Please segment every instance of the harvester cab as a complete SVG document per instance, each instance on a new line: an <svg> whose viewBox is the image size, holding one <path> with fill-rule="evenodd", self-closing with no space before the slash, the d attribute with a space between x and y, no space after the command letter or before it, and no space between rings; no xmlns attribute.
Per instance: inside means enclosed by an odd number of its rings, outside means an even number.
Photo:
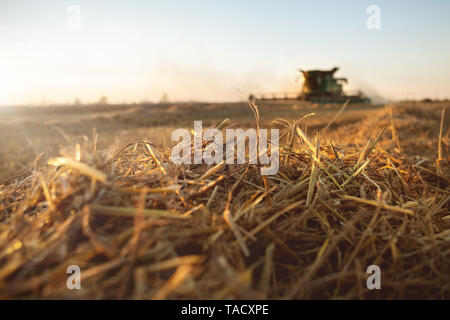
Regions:
<svg viewBox="0 0 450 320"><path fill-rule="evenodd" d="M303 87L301 93L305 98L311 97L324 96L341 96L343 93L342 83L347 83L347 78L335 78L334 73L339 69L336 67L331 70L327 71L323 71L317 70L306 71L299 69L303 76L304 80Z"/></svg>

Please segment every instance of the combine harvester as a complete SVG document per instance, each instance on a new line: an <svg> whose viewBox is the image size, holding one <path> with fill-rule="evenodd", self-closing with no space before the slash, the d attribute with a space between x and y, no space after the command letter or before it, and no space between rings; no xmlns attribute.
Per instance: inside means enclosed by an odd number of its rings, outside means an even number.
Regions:
<svg viewBox="0 0 450 320"><path fill-rule="evenodd" d="M280 93L262 94L258 96L250 95L249 99L255 99L259 101L277 102L280 101L308 101L321 104L330 103L341 103L349 100L350 103L370 103L370 99L365 96L360 92L355 95L346 95L343 91L343 84L348 82L346 78L335 78L334 75L338 69L336 66L335 68L326 71L320 70L311 70L309 71L299 70L302 74L304 79L302 89L300 93Z"/></svg>

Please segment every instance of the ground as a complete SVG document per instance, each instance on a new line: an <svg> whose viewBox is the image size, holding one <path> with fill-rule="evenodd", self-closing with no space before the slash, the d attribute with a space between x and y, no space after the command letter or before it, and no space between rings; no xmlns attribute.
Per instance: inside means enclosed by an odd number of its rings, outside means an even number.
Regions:
<svg viewBox="0 0 450 320"><path fill-rule="evenodd" d="M155 105L18 108L0 111L0 298L137 299L347 299L450 298L449 118L448 102L432 103L405 102L386 106L348 105L345 109L340 105L317 106L303 103L250 106L244 103L220 104L191 103ZM226 126L255 128L257 112L261 128L276 127L281 129L279 172L271 176L261 176L259 165L175 165L170 160L170 134L176 127L193 128L193 120L203 120L203 126L217 126L227 119ZM74 264L81 269L81 290L68 290L66 269ZM366 269L372 265L380 266L382 289L368 290Z"/></svg>
<svg viewBox="0 0 450 320"><path fill-rule="evenodd" d="M98 106L70 106L0 109L0 179L19 173L30 168L34 160L40 155L43 163L51 157L59 155L64 148L73 148L76 144L92 138L94 133L98 135L98 148L118 148L127 143L136 139L143 138L162 146L170 146L170 133L178 127L193 128L193 120L203 120L204 125L211 125L228 118L238 127L254 126L254 116L246 103L215 104L197 103L179 104L157 104ZM330 119L341 107L340 105L330 105L322 106L300 103L271 104L263 101L260 111L262 126L270 126L272 121L279 117L291 120L296 120L311 112L316 114L309 121L310 128L319 128L327 124ZM344 114L334 123L340 125L358 121L367 117L380 108L380 105L374 106L357 104L349 106Z"/></svg>

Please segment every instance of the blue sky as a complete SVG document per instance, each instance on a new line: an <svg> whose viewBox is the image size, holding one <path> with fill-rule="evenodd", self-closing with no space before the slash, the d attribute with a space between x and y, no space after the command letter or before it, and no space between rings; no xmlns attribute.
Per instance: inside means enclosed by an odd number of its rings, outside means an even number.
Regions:
<svg viewBox="0 0 450 320"><path fill-rule="evenodd" d="M90 0L1 0L0 5L0 104L15 104L49 102L70 102L77 98L87 102L96 100L105 93L112 102L157 100L166 92L172 100L239 100L254 92L298 91L299 85L297 69L342 67L338 74L349 78L348 91L361 89L369 94L387 99L421 98L426 97L439 98L450 97L450 1L375 1L244 1L198 1ZM366 27L367 14L366 10L369 5L377 5L381 10L381 30L371 30ZM71 29L66 26L69 15L66 11L71 4L80 7L80 29Z"/></svg>

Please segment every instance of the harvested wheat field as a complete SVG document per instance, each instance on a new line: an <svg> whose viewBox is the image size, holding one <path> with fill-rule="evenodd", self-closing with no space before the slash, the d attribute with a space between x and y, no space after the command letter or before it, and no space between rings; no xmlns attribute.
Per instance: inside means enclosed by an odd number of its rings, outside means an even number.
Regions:
<svg viewBox="0 0 450 320"><path fill-rule="evenodd" d="M0 298L43 299L351 299L450 298L450 226L449 111L444 104L399 103L376 110L359 121L339 122L346 110L335 119L328 117L329 125L311 127L314 115L286 120L274 117L271 125L280 129L280 167L277 175L261 176L258 165L176 165L170 161L170 147L152 141L152 137L126 143L119 148L99 148L95 139L86 139L75 147L73 153L35 163L29 169L0 180ZM380 265L383 290L366 290L366 267ZM82 290L66 290L67 267L75 264L81 268ZM213 126L223 130L234 122L219 118ZM253 126L260 120L255 106Z"/></svg>

